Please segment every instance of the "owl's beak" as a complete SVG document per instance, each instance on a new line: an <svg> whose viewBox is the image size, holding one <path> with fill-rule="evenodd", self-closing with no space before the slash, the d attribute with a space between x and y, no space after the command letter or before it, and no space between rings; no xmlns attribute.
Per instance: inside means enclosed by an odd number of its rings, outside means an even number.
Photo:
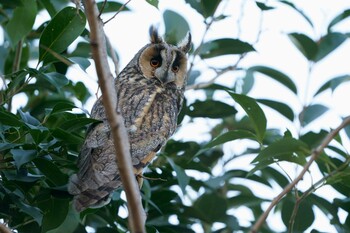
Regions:
<svg viewBox="0 0 350 233"><path fill-rule="evenodd" d="M168 69L157 69L155 73L155 76L164 84L171 83L169 82L174 82L175 80L175 74L173 72L169 72Z"/></svg>

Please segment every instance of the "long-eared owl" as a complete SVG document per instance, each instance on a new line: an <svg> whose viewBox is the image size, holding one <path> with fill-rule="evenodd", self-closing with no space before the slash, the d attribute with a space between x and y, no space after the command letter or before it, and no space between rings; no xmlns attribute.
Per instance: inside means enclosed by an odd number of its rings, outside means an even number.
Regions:
<svg viewBox="0 0 350 233"><path fill-rule="evenodd" d="M118 99L116 110L121 112L128 134L130 145L130 152L135 175L141 175L143 170L155 156L157 151L164 145L166 141L174 132L177 126L177 117L181 109L187 77L187 55L191 44L191 38L190 34L177 46L168 44L161 39L155 29L151 27L150 32L151 42L142 48L138 52L114 81ZM97 208L109 203L111 194L114 190L122 185L115 160L115 151L109 126L102 101L100 97L94 105L91 112L91 117L101 121L93 125L88 130L87 135L79 156L77 165L79 169L78 173L71 176L68 188L69 193L74 195L73 204L76 210L80 212L87 208Z"/></svg>

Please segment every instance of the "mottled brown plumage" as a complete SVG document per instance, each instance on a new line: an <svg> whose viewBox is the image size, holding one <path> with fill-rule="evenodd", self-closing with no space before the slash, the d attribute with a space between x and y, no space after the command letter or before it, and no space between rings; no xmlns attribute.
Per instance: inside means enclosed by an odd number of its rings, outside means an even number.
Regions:
<svg viewBox="0 0 350 233"><path fill-rule="evenodd" d="M190 33L179 46L169 45L160 38L152 27L150 31L151 42L141 49L123 70L115 80L115 84L118 98L117 108L122 114L129 138L130 144L130 150L135 176L140 175L144 169L155 156L157 151L164 145L166 141L174 132L176 128L177 117L181 108L187 75L187 61L186 54L190 48L191 40ZM71 176L68 190L74 197L73 203L76 210L81 211L87 208L96 208L109 203L111 192L122 185L121 184L115 159L115 152L109 125L107 121L101 97L99 98L92 108L91 117L102 121L93 125L89 129L78 159L78 173Z"/></svg>

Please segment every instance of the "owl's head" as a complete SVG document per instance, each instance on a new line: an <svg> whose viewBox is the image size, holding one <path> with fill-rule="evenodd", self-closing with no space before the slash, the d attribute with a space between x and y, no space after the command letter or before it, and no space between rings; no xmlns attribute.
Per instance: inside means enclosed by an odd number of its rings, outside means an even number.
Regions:
<svg viewBox="0 0 350 233"><path fill-rule="evenodd" d="M187 74L187 54L190 49L191 45L191 35L189 32L183 41L177 45L171 45L163 41L159 36L157 32L154 27L150 27L150 33L151 43L146 46L141 52L138 62L139 66L144 77L151 79L156 79L160 81L163 85L170 83L174 83L178 87L182 87L185 85Z"/></svg>

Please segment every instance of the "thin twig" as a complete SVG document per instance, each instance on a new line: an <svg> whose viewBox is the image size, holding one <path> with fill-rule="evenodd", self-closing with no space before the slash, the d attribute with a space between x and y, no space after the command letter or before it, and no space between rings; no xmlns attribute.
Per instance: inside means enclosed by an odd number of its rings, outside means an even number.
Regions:
<svg viewBox="0 0 350 233"><path fill-rule="evenodd" d="M14 229L18 229L18 228L26 225L36 221L35 219L31 219L25 222L23 222L17 225L12 227Z"/></svg>
<svg viewBox="0 0 350 233"><path fill-rule="evenodd" d="M4 224L0 223L0 233L11 233L11 230Z"/></svg>
<svg viewBox="0 0 350 233"><path fill-rule="evenodd" d="M237 37L238 39L241 35L242 31L242 24L241 20L242 21L244 17L244 9L248 1L243 0L240 5L240 9L239 13L240 11L238 18L236 22L237 26L236 25L237 29Z"/></svg>
<svg viewBox="0 0 350 233"><path fill-rule="evenodd" d="M199 53L203 44L204 44L204 42L206 35L208 32L211 26L215 20L215 19L213 16L210 21L207 24L206 22L206 27L204 32L200 43L196 50L194 51L192 55L192 59L190 63L190 66L187 73L190 74L194 65L194 61L196 57Z"/></svg>
<svg viewBox="0 0 350 233"><path fill-rule="evenodd" d="M105 34L107 44L112 60L114 64L115 74L116 76L114 77L117 77L119 73L119 61L111 44L109 39Z"/></svg>
<svg viewBox="0 0 350 233"><path fill-rule="evenodd" d="M95 62L95 65L102 93L102 97L108 121L110 125L116 153L116 159L119 171L119 172L126 195L128 204L129 222L131 232L136 233L144 233L145 213L142 206L139 188L134 175L129 148L130 148L127 132L125 128L123 119L119 111L115 111L117 104L117 98L115 88L113 81L113 77L110 71L107 58L106 47L105 34L103 30L103 23L98 17L99 14L98 9L94 0L86 0L85 3L86 14L90 28L90 40L92 51L92 56Z"/></svg>
<svg viewBox="0 0 350 233"><path fill-rule="evenodd" d="M337 135L341 129L345 127L350 124L350 116L347 116L338 127L329 133L318 147L313 151L309 160L303 168L303 169L295 179L289 184L285 187L279 195L274 198L266 210L260 217L250 230L250 233L257 233L267 218L270 212L273 208L274 206L278 204L281 199L288 193L292 190L295 185L302 179L304 175L309 169L312 163L317 159L324 149Z"/></svg>
<svg viewBox="0 0 350 233"><path fill-rule="evenodd" d="M22 57L23 43L23 39L21 39L18 43L16 47L14 62L12 66L12 73L14 73L18 71L20 67L21 57ZM8 103L7 110L10 112L12 108L12 97L8 99Z"/></svg>
<svg viewBox="0 0 350 233"><path fill-rule="evenodd" d="M291 216L290 223L291 223L289 228L290 228L289 232L293 232L292 230L296 215L297 215L298 208L301 202L313 192L314 192L324 184L326 180L334 176L338 173L345 169L349 166L350 161L350 157L347 157L347 158L342 165L338 167L327 175L323 177L319 180L307 190L299 197L296 199L296 203Z"/></svg>
<svg viewBox="0 0 350 233"><path fill-rule="evenodd" d="M12 68L12 72L14 73L18 71L20 67L20 64L22 55L23 45L23 39L19 41L16 48L15 57L14 62Z"/></svg>
<svg viewBox="0 0 350 233"><path fill-rule="evenodd" d="M191 90L202 89L207 87L211 85L222 75L230 71L238 70L237 69L237 67L241 60L244 58L245 54L240 55L240 56L235 64L231 66L229 66L217 72L217 73L212 79L207 82L199 83L187 86L186 89L187 90Z"/></svg>
<svg viewBox="0 0 350 233"><path fill-rule="evenodd" d="M103 24L105 25L106 24L116 17L126 6L131 0L129 0L124 4L123 4L115 14L109 19L105 22Z"/></svg>
<svg viewBox="0 0 350 233"><path fill-rule="evenodd" d="M104 0L103 4L102 5L101 9L99 9L99 13L98 18L100 18L102 13L103 13L105 7L107 2L107 0Z"/></svg>

